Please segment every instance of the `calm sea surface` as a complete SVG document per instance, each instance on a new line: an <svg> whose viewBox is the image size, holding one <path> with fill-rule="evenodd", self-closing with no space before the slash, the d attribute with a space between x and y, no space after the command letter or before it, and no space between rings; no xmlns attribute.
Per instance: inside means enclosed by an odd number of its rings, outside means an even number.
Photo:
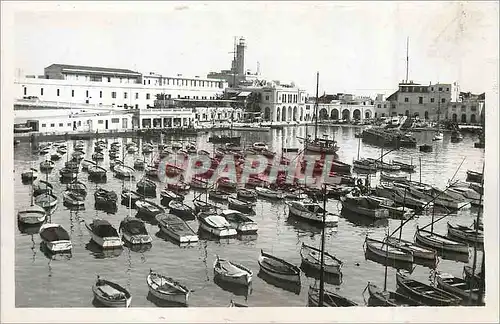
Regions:
<svg viewBox="0 0 500 324"><path fill-rule="evenodd" d="M51 258L43 253L40 247L41 240L38 234L24 234L15 228L15 260L16 307L93 307L91 288L98 274L129 289L133 297L132 307L156 307L148 296L146 277L150 268L177 279L194 291L189 297L189 307L226 307L232 300L254 306L306 306L308 286L315 283L315 279L302 273L300 290L278 284L265 277L257 276L259 269L257 262L261 249L299 266L301 262L300 249L302 242L320 247L321 229L288 217L287 206L282 202L258 201L253 218L260 226L257 236L216 241L202 238L195 246L181 247L158 236L159 228L150 224L145 224L153 239L152 247L146 251L133 251L125 247L121 252L101 253L90 241L90 236L84 224L97 217L105 219L118 228L120 221L136 212L118 203L118 210L114 215L95 210L93 194L97 185L88 182L86 172L79 173L79 179L87 183L88 192L85 210L71 211L62 205L62 196L65 186L60 184L58 172L66 160L65 155L48 176L59 199L58 208L52 216L52 222L61 224L70 234L73 244L72 256L68 258ZM340 217L338 227L327 230L325 247L328 252L335 255L344 262L342 283L338 284L325 284L328 288L364 306L363 291L368 281L383 287L385 266L365 258L363 244L365 236L383 238L389 226L391 232L400 224L399 220L389 220L373 224L362 219L348 219ZM477 139L475 135L465 134L462 143L450 143L450 134L444 134L444 141L432 142L433 132L414 133L419 144L432 143L434 152L422 153L415 149L402 149L385 155L384 161L395 159L417 164L420 156L422 181L443 188L453 176L461 162L465 159L455 178L465 182L467 169L481 171L485 149L474 149L473 144ZM254 279L250 290L237 290L213 282L213 264L217 255L245 265L254 271ZM30 144L22 143L15 150L15 209L29 205L31 186L21 184L20 173L32 166L38 168L43 156L31 153ZM282 147L301 147L298 137L305 137L306 128L302 126L263 133L241 132L242 139L247 145L259 141L267 142L273 150L278 150ZM358 153L358 139L354 137L357 128L332 126L320 128L318 133L334 134L340 148L338 154L340 160L351 163ZM446 235L446 220L469 225L476 216L476 210L468 208L448 217L434 225L434 231ZM472 252L468 262L439 259L438 270L461 277L464 264L472 264ZM412 241L417 225L424 226L430 222L431 215L422 215L408 223L403 230L402 237ZM120 193L124 183L108 171L107 182L100 186ZM176 138L175 141L186 140L195 141L200 149L212 150L212 144L208 143L209 134L201 134L195 138ZM382 149L360 142L360 157L379 157ZM422 281L429 281L430 268L416 266L412 275ZM396 289L395 277L396 269L388 267L388 289ZM327 211L340 213L341 203L331 198L327 203ZM94 141L86 141L86 158L90 159ZM125 154L125 163L132 166L134 159L142 155ZM101 164L109 170L108 150ZM192 206L193 192L187 195L185 202ZM420 172L419 167L411 178L418 181ZM198 221L190 221L190 226L197 231ZM378 174L372 177L372 187L378 183ZM68 141L68 153L72 152L73 141ZM156 203L160 201L159 192L164 185L159 185ZM124 138L117 141L127 142L133 139ZM140 179L143 173L137 172L136 179ZM313 128L309 127L309 134L313 134ZM168 144L172 139L165 138Z"/></svg>

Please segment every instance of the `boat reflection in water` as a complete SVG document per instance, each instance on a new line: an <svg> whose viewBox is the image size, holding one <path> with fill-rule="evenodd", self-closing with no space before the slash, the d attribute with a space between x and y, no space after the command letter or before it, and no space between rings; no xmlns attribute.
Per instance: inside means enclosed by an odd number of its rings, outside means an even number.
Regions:
<svg viewBox="0 0 500 324"><path fill-rule="evenodd" d="M223 244L228 244L232 243L236 241L236 236L228 237L220 237L203 230L200 228L197 233L200 240L206 240L215 242Z"/></svg>
<svg viewBox="0 0 500 324"><path fill-rule="evenodd" d="M239 240L245 242L251 242L257 240L258 236L258 234L239 234L235 237Z"/></svg>
<svg viewBox="0 0 500 324"><path fill-rule="evenodd" d="M101 259L118 257L122 254L123 248L108 249L103 249L96 243L92 240L91 240L85 245L85 249L91 252L92 255L97 259Z"/></svg>
<svg viewBox="0 0 500 324"><path fill-rule="evenodd" d="M464 263L468 263L470 258L470 250L469 253L463 253L447 251L435 249L434 247L426 245L419 241L417 245L419 245L423 247L432 249L436 250L438 256L443 259L446 260L450 260ZM453 239L457 242L458 240Z"/></svg>
<svg viewBox="0 0 500 324"><path fill-rule="evenodd" d="M214 277L213 282L223 290L226 291L230 292L237 296L244 296L246 301L252 290L252 284L251 282L248 286L244 285L233 284L226 281L221 280L217 277Z"/></svg>
<svg viewBox="0 0 500 324"><path fill-rule="evenodd" d="M124 246L128 248L130 250L134 252L141 253L147 252L147 251L151 250L152 246L152 243L140 244L131 244L130 242L124 241Z"/></svg>
<svg viewBox="0 0 500 324"><path fill-rule="evenodd" d="M71 250L60 252L55 253L50 250L43 241L40 244L40 250L44 255L47 259L52 260L60 261L63 260L68 260L72 258L72 254Z"/></svg>
<svg viewBox="0 0 500 324"><path fill-rule="evenodd" d="M20 233L28 235L35 235L39 233L40 227L44 224L35 224L31 225L25 224L18 222L18 228L20 232Z"/></svg>
<svg viewBox="0 0 500 324"><path fill-rule="evenodd" d="M169 242L182 248L196 247L198 245L198 241L192 242L185 242L181 243L178 241L174 240L163 232L164 231L159 230L159 231L155 233L155 235L156 237L168 242Z"/></svg>
<svg viewBox="0 0 500 324"><path fill-rule="evenodd" d="M158 307L173 307L177 308L182 307L188 307L187 304L182 304L171 302L166 301L158 298L149 292L146 298L146 299Z"/></svg>
<svg viewBox="0 0 500 324"><path fill-rule="evenodd" d="M293 293L297 295L299 295L301 290L301 286L300 283L294 283L277 279L261 271L259 271L257 275L257 277L258 277L267 283L271 285L282 289Z"/></svg>
<svg viewBox="0 0 500 324"><path fill-rule="evenodd" d="M388 218L380 219L375 219L349 211L345 210L347 209L342 209L341 214L342 218L343 217L351 223L356 226L361 227L383 227L388 226L389 222Z"/></svg>
<svg viewBox="0 0 500 324"><path fill-rule="evenodd" d="M367 249L365 252L365 259L368 260L372 261L385 266L386 265L391 267L395 269L403 269L408 271L411 273L413 270L413 263L409 262L405 262L403 261L386 258L375 254L369 250Z"/></svg>
<svg viewBox="0 0 500 324"><path fill-rule="evenodd" d="M313 237L318 234L321 234L321 227L308 223L299 221L294 217L288 217L285 222L285 223L288 227L292 227L299 236L300 237L302 236ZM329 227L328 229L333 228L331 229L336 229L336 227Z"/></svg>
<svg viewBox="0 0 500 324"><path fill-rule="evenodd" d="M313 278L317 280L320 280L321 272L317 269L314 268L303 262L302 262L300 266L301 271L302 270L306 277L311 278ZM323 278L325 283L327 283L333 285L341 285L343 281L342 278L342 274L338 275L337 275L330 273L324 272Z"/></svg>

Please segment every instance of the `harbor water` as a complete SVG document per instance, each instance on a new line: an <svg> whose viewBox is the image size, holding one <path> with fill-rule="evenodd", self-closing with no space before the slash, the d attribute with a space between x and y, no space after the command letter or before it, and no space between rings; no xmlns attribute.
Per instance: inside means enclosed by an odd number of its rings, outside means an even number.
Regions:
<svg viewBox="0 0 500 324"><path fill-rule="evenodd" d="M155 307L156 303L148 294L146 277L151 269L176 279L192 290L189 299L189 307L227 307L231 300L253 307L306 306L308 289L316 280L302 272L300 288L281 284L259 273L258 259L261 249L298 266L301 262L300 250L302 243L320 247L322 229L288 216L288 209L285 203L258 199L253 218L259 225L258 235L218 240L202 235L198 244L181 247L160 236L158 225L146 224L146 228L154 239L150 250L138 251L127 248L102 253L91 240L85 224L96 217L106 219L117 229L124 218L137 212L119 204L115 214L95 210L93 193L98 186L88 181L86 172L79 173L79 179L87 184L88 192L84 210L72 211L62 205L62 194L66 186L59 182L59 169L63 167L66 160L65 154L48 177L59 200L58 207L51 217L52 221L62 225L69 232L73 245L72 256L51 257L43 251L38 231L23 233L16 228L15 243L15 307L93 307L92 287L97 276L119 283L132 293L132 307ZM325 250L343 261L341 282L327 282L325 287L364 306L363 291L369 281L383 287L385 266L365 258L363 244L366 236L382 239L389 228L391 232L399 226L400 221L392 219L375 222L353 215L349 217L340 216L338 226L326 230ZM450 143L450 134L445 133L443 141L432 142L433 132L413 133L419 145L426 143L433 145L433 152L424 153L414 149L404 148L391 152L384 157L384 161L396 160L416 164L417 168L412 179L437 186L443 190L455 174L455 180L465 181L467 170L481 171L484 158L484 149L474 149L475 135L465 134L462 142ZM318 131L318 137L334 134L339 146L338 159L349 164L358 156L380 158L381 148L363 143L353 136L360 128L341 126L321 126ZM29 143L22 143L15 148L15 205L17 210L30 204L30 185L21 184L21 173L31 167L39 169L39 164L45 157L32 151ZM282 147L302 147L299 138L306 136L306 127L300 126L265 132L233 132L242 136L242 143L267 142L271 150L280 151ZM254 273L253 282L249 290L230 287L214 281L213 264L217 256L248 266ZM476 217L477 209L469 207L447 217L434 225L434 232L447 235L447 221L469 226ZM106 183L98 185L119 194L124 186L136 190L135 184L142 176L142 171L136 171L136 180L131 183L117 179L109 169L108 153L104 150L105 160L99 164L108 170ZM439 259L437 270L461 277L464 265L472 263L472 248L469 258L464 260ZM431 214L424 214L410 221L403 227L402 238L412 241L417 226L426 226L431 220ZM212 152L212 144L207 142L210 134L204 133L192 138L164 138L167 144L173 141L195 141L199 148ZM429 268L417 264L411 275L420 281L429 282L431 275ZM388 267L387 289L396 290L396 270ZM327 210L340 215L341 205L338 200L328 199ZM91 159L95 140L87 140L85 144L85 159ZM125 165L132 165L135 159L142 156L140 152L134 154L125 154ZM191 207L194 195L192 190L184 199ZM195 220L187 222L196 232L199 223ZM379 183L379 177L376 173L371 180L372 187ZM164 185L159 183L155 202L160 203L159 193ZM68 154L72 154L74 141L68 141ZM132 138L109 139L109 141L129 142ZM40 173L39 179L45 180L45 174ZM313 127L309 127L308 134L313 134ZM291 157L296 153L286 153Z"/></svg>

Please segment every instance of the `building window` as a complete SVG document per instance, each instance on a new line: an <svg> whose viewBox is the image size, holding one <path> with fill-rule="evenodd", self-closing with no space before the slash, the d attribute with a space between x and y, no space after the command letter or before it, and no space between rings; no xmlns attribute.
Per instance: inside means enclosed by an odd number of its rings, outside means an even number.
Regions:
<svg viewBox="0 0 500 324"><path fill-rule="evenodd" d="M434 103L435 99L434 98L430 98L430 102L433 103Z"/></svg>
<svg viewBox="0 0 500 324"><path fill-rule="evenodd" d="M409 98L406 97L404 100L404 102L409 102Z"/></svg>
<svg viewBox="0 0 500 324"><path fill-rule="evenodd" d="M55 127L55 125L56 124L52 123L51 122L50 127Z"/></svg>
<svg viewBox="0 0 500 324"><path fill-rule="evenodd" d="M56 94L57 92L57 96L60 96L60 89L57 89Z"/></svg>
<svg viewBox="0 0 500 324"><path fill-rule="evenodd" d="M59 123L59 127L63 127L63 123Z"/></svg>
<svg viewBox="0 0 500 324"><path fill-rule="evenodd" d="M139 93L136 93L135 95L135 99L138 99L139 97Z"/></svg>
<svg viewBox="0 0 500 324"><path fill-rule="evenodd" d="M446 91L450 91L449 88L446 88Z"/></svg>
<svg viewBox="0 0 500 324"><path fill-rule="evenodd" d="M446 101L445 97L444 99L443 97L441 100L441 103L445 103Z"/></svg>
<svg viewBox="0 0 500 324"><path fill-rule="evenodd" d="M438 91L439 90L440 93L443 89L442 87L439 87Z"/></svg>
<svg viewBox="0 0 500 324"><path fill-rule="evenodd" d="M102 98L102 91L100 91L100 98Z"/></svg>
<svg viewBox="0 0 500 324"><path fill-rule="evenodd" d="M423 97L419 97L419 104L423 104Z"/></svg>
<svg viewBox="0 0 500 324"><path fill-rule="evenodd" d="M462 105L461 107L461 111L464 112L466 111L466 105Z"/></svg>
<svg viewBox="0 0 500 324"><path fill-rule="evenodd" d="M148 80L148 85L150 85L150 80Z"/></svg>
<svg viewBox="0 0 500 324"><path fill-rule="evenodd" d="M148 92L146 95L146 99L149 100L150 99L150 95Z"/></svg>
<svg viewBox="0 0 500 324"><path fill-rule="evenodd" d="M41 127L46 127L46 124L44 122L42 125L41 123Z"/></svg>
<svg viewBox="0 0 500 324"><path fill-rule="evenodd" d="M74 97L74 90L72 90L72 97Z"/></svg>
<svg viewBox="0 0 500 324"><path fill-rule="evenodd" d="M127 92L124 92L124 99L127 99Z"/></svg>
<svg viewBox="0 0 500 324"><path fill-rule="evenodd" d="M115 123L113 124L119 123L119 118L112 118L111 121L111 123Z"/></svg>
<svg viewBox="0 0 500 324"><path fill-rule="evenodd" d="M41 93L40 91L41 96L43 96L44 89L42 87L41 89Z"/></svg>
<svg viewBox="0 0 500 324"><path fill-rule="evenodd" d="M383 108L386 108L388 106L385 104L384 103Z"/></svg>
<svg viewBox="0 0 500 324"><path fill-rule="evenodd" d="M86 97L89 97L89 92L90 91L86 90Z"/></svg>
<svg viewBox="0 0 500 324"><path fill-rule="evenodd" d="M394 104L392 104L391 108L394 109L396 108L396 105Z"/></svg>
<svg viewBox="0 0 500 324"><path fill-rule="evenodd" d="M24 87L24 94L26 97L27 93L27 87Z"/></svg>
<svg viewBox="0 0 500 324"><path fill-rule="evenodd" d="M102 124L105 122L102 120L98 120L98 124Z"/></svg>
<svg viewBox="0 0 500 324"><path fill-rule="evenodd" d="M381 104L377 104L377 108L381 108Z"/></svg>
<svg viewBox="0 0 500 324"><path fill-rule="evenodd" d="M109 76L107 79L108 82L111 82L111 78Z"/></svg>
<svg viewBox="0 0 500 324"><path fill-rule="evenodd" d="M71 125L71 123L67 123L67 126L70 127Z"/></svg>
<svg viewBox="0 0 500 324"><path fill-rule="evenodd" d="M471 111L476 111L476 109L477 109L475 105L472 105L470 108Z"/></svg>
<svg viewBox="0 0 500 324"><path fill-rule="evenodd" d="M113 99L117 98L116 97L116 92L113 91L111 94Z"/></svg>
<svg viewBox="0 0 500 324"><path fill-rule="evenodd" d="M453 106L452 104L452 108L455 109L456 107L455 103Z"/></svg>
<svg viewBox="0 0 500 324"><path fill-rule="evenodd" d="M269 101L269 97L268 94L265 98L266 101Z"/></svg>

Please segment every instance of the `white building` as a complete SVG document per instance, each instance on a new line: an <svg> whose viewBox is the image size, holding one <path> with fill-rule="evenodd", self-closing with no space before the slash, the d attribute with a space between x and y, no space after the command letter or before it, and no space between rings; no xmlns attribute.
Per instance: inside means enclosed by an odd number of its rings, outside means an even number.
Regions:
<svg viewBox="0 0 500 324"><path fill-rule="evenodd" d="M479 95L475 95L470 93L466 93L462 92L459 96L458 101L450 102L447 108L446 115L446 119L456 123L467 124L480 124L481 122L482 115L484 112L485 97L484 93Z"/></svg>

